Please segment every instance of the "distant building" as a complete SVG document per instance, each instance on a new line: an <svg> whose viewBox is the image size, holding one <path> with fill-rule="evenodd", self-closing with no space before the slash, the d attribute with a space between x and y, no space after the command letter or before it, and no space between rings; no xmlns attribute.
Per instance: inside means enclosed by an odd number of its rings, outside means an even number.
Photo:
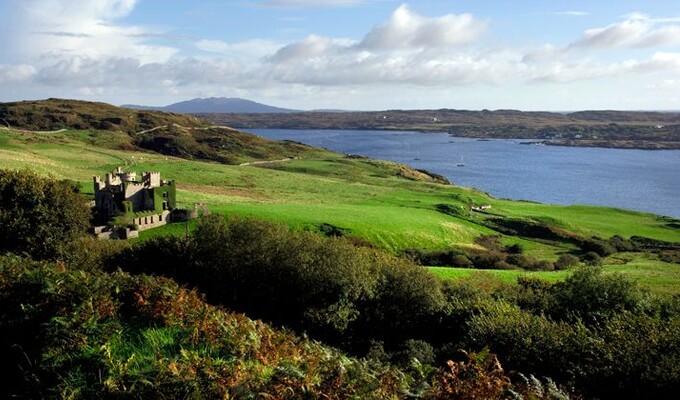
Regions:
<svg viewBox="0 0 680 400"><path fill-rule="evenodd" d="M139 180L135 172L126 172L119 167L115 170L106 174L103 181L99 176L93 176L95 203L95 220L106 225L94 227L94 234L101 238L125 238L136 237L139 231L156 227L167 224L171 219L171 212L176 209L176 189L174 181L161 180L160 172L144 172ZM182 216L188 218L194 217L194 213L183 212ZM123 218L113 223L118 216Z"/></svg>
<svg viewBox="0 0 680 400"><path fill-rule="evenodd" d="M120 166L117 170L107 173L103 181L98 175L93 177L94 184L95 206L96 213L99 220L106 221L117 216L147 211L162 213L164 210L169 212L176 208L176 189L174 181L161 180L159 172L144 172L140 180L136 180L136 172L124 172Z"/></svg>

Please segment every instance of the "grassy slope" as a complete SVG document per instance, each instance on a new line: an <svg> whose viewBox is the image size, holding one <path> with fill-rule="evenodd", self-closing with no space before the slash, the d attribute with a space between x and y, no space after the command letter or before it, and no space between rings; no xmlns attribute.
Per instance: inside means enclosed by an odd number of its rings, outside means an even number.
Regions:
<svg viewBox="0 0 680 400"><path fill-rule="evenodd" d="M160 171L163 176L177 181L179 205L190 206L195 202L206 202L214 212L251 215L284 222L301 229L312 229L322 222L350 230L350 234L370 241L395 253L409 247L437 249L455 246L474 247L474 239L481 234L493 234L491 230L476 223L481 216L473 215L469 221L435 211L435 204L465 204L470 201L491 204L493 213L510 216L529 216L549 220L563 227L589 236L594 235L606 238L616 234L627 236L638 235L680 243L680 230L670 228L654 215L599 207L579 206L566 207L493 199L480 192L471 189L404 179L398 175L399 168L395 163L350 159L338 154L321 151L307 154L315 158L261 165L235 166L176 158L148 152L118 150L97 146L96 136L102 134L77 131L47 134L19 133L0 129L0 168L28 168L60 178L68 178L80 182L86 192L91 192L91 177L122 165L139 172L147 170ZM528 253L543 258L554 259L560 254L570 250L569 245L551 245L507 236L504 243L521 243ZM664 271L669 265L653 260L646 260L644 272L656 268ZM184 227L171 226L150 232L144 236L166 232L183 232ZM610 267L635 275L637 269L628 267ZM657 278L680 283L680 277L674 275ZM558 273L548 273L550 278L563 276ZM109 134L105 140L115 140Z"/></svg>
<svg viewBox="0 0 680 400"><path fill-rule="evenodd" d="M656 294L665 295L671 295L678 294L678 285L680 281L680 267L676 264L667 263L654 259L647 255L621 253L611 257L608 261L604 271L608 273L620 273L625 275ZM518 277L523 276L533 277L555 282L565 279L572 272L568 271L531 271L509 270L482 270L440 267L429 267L430 271L441 278L446 279L474 278L481 279L499 279L504 282L515 282Z"/></svg>

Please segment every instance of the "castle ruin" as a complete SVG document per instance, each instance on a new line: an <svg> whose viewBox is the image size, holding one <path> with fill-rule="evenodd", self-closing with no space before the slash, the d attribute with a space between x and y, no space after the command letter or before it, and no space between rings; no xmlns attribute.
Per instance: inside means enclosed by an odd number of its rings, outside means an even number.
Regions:
<svg viewBox="0 0 680 400"><path fill-rule="evenodd" d="M139 231L167 224L170 220L171 213L176 207L176 189L174 181L161 180L160 172L144 172L138 181L136 172L126 172L119 166L117 169L106 174L103 181L98 175L93 177L95 201L95 219L101 223L108 223L118 217L124 217L127 222L127 233L118 233L107 226L97 226L94 233L99 237L110 237L123 236L124 238L136 236Z"/></svg>

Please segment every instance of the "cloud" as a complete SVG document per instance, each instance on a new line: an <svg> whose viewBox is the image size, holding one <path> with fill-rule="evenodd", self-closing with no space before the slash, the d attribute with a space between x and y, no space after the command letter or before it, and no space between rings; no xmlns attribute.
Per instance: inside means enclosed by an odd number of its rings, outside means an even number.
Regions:
<svg viewBox="0 0 680 400"><path fill-rule="evenodd" d="M236 43L230 43L219 40L211 40L201 39L194 42L195 47L204 52L216 54L220 56L234 58L245 61L257 60L272 54L281 48L281 44L272 41L257 39Z"/></svg>
<svg viewBox="0 0 680 400"><path fill-rule="evenodd" d="M9 83L13 83L25 81L29 79L36 74L36 70L33 66L29 65L0 65L0 84Z"/></svg>
<svg viewBox="0 0 680 400"><path fill-rule="evenodd" d="M359 47L374 50L380 50L402 48L423 48L453 46L469 43L476 39L486 30L487 24L474 18L471 14L450 14L435 18L426 18L412 11L408 6L404 4L397 8L386 23L376 27L364 37Z"/></svg>
<svg viewBox="0 0 680 400"><path fill-rule="evenodd" d="M116 24L117 20L130 14L136 5L137 0L6 0L9 2L7 18L15 22L11 27L4 28L0 27L0 35L5 36L6 42L10 43L10 51L24 58L38 60L51 60L76 56L84 56L92 58L105 58L123 54L134 57L147 62L167 60L178 52L174 48L149 43L145 34L149 34L146 29L136 26L124 26Z"/></svg>
<svg viewBox="0 0 680 400"><path fill-rule="evenodd" d="M647 15L639 13L633 13L626 16L623 21L600 28L587 29L577 41L573 42L569 47L574 48L603 48L626 47L639 47L643 48L680 45L680 19L674 18L653 18Z"/></svg>
<svg viewBox="0 0 680 400"><path fill-rule="evenodd" d="M171 94L246 95L250 93L295 93L299 95L328 93L360 95L369 91L413 90L439 92L475 85L488 87L497 85L556 84L630 75L648 75L658 81L680 81L680 53L658 51L653 54L639 49L678 43L679 20L672 18L654 18L640 14L625 15L622 21L604 27L587 30L573 43L566 45L552 44L536 47L498 47L483 41L489 24L472 14L450 14L427 18L405 5L398 6L383 22L367 28L364 35L350 39L313 34L292 43L280 43L275 40L255 39L239 42L175 35L150 30L142 26L124 25L118 19L130 13L135 4L133 0L24 0L27 6L17 0L8 0L16 6L15 15L25 28L12 32L12 40L26 39L26 52L19 61L0 58L0 83L36 87L48 93L59 87L59 92L91 96L106 96L112 93L137 93L141 96ZM605 59L588 49L623 47L631 49L625 60ZM321 2L299 1L286 4L317 4ZM48 11L31 11L37 6L46 6ZM342 2L324 3L339 6Z"/></svg>

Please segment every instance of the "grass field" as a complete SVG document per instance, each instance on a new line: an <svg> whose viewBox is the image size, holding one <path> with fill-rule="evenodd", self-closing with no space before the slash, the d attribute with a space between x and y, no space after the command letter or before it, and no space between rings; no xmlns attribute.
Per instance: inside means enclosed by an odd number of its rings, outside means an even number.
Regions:
<svg viewBox="0 0 680 400"><path fill-rule="evenodd" d="M192 207L194 202L206 202L215 213L247 215L283 222L297 229L316 229L322 222L345 229L349 234L369 241L396 254L409 247L434 250L456 247L476 247L475 240L478 236L497 233L480 224L484 215L462 213L460 218L437 211L436 206L444 204L467 209L469 203L486 203L492 206L491 212L499 216L528 217L548 221L563 228L588 236L610 237L616 234L626 237L636 235L680 243L680 229L670 227L655 215L600 207L578 206L568 207L494 199L477 190L429 182L404 179L397 164L379 161L348 158L340 154L322 151L314 153L315 158L246 166L232 166L209 162L181 159L148 152L119 150L93 145L99 143L116 143L115 137L92 139L99 135L81 131L41 134L0 130L0 168L30 169L62 179L70 179L80 182L85 193L92 194L92 175L102 175L120 165L134 171L159 171L164 179L175 179L178 189L179 206ZM630 260L620 265L609 266L608 270L623 272L662 292L680 292L680 275L671 273L674 266L653 260ZM544 243L522 238L506 236L501 239L503 244L520 243L527 254L543 259L554 260L561 254L574 249L566 243ZM142 233L142 237L170 232L183 234L184 225L167 227ZM469 274L470 270L447 269L432 269L437 274L446 278ZM535 274L549 280L562 279L567 273L548 272ZM501 279L512 280L521 272L512 271L494 271Z"/></svg>
<svg viewBox="0 0 680 400"><path fill-rule="evenodd" d="M680 266L676 264L665 263L651 256L631 253L620 253L608 258L604 267L605 273L621 273L635 282L654 293L664 295L674 295L680 292ZM476 280L495 279L508 283L515 282L519 276L524 276L539 278L554 283L565 279L572 273L568 271L531 271L509 270L481 270L458 268L436 267L427 267L431 272L443 279L449 279L453 280L465 278L475 278Z"/></svg>

